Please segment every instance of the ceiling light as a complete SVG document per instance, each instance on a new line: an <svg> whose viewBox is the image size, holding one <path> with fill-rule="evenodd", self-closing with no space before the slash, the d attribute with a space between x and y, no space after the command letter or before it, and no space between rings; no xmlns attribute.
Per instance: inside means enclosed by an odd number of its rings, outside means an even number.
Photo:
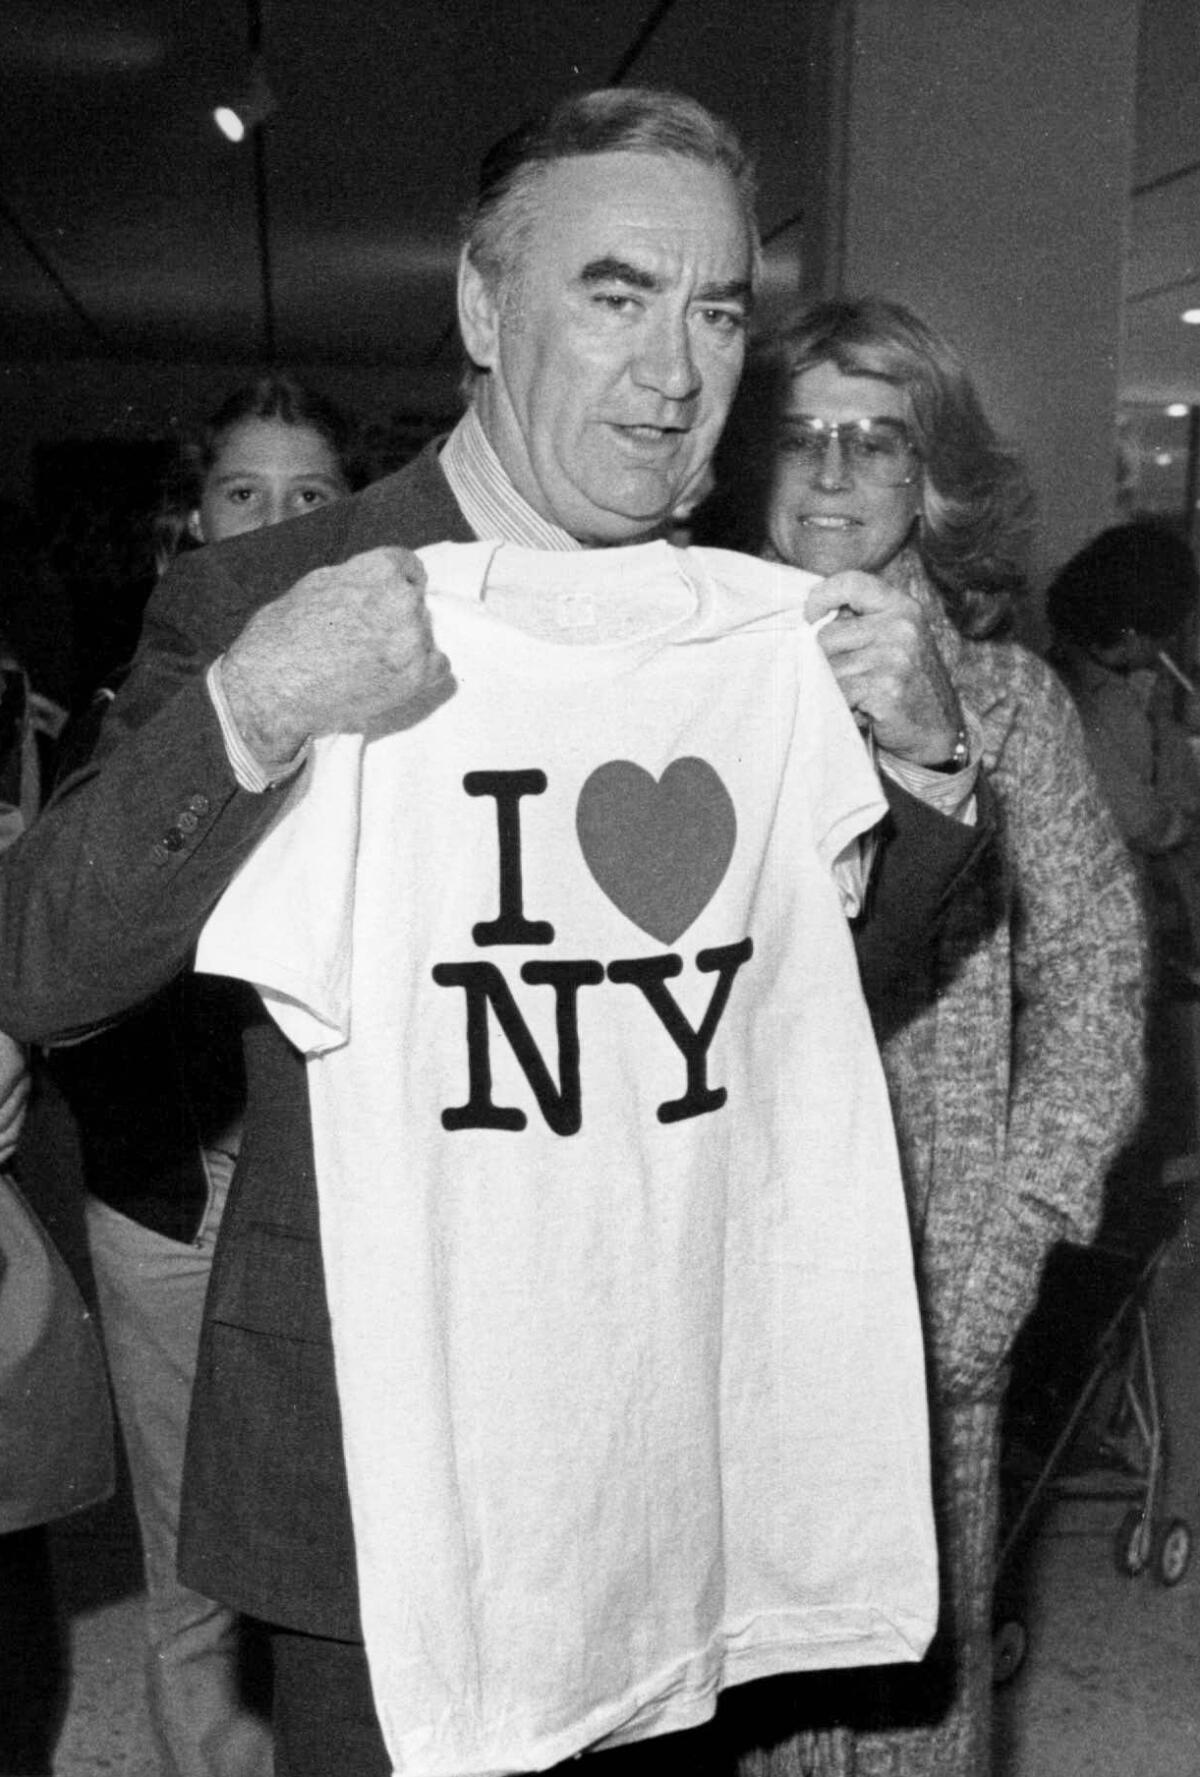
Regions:
<svg viewBox="0 0 1200 1777"><path fill-rule="evenodd" d="M1181 319L1184 323L1195 325L1200 325L1200 308L1191 308L1182 312Z"/></svg>
<svg viewBox="0 0 1200 1777"><path fill-rule="evenodd" d="M1164 410L1166 417L1175 419L1187 417L1190 410L1188 404L1183 402L1172 402L1166 406Z"/></svg>
<svg viewBox="0 0 1200 1777"><path fill-rule="evenodd" d="M212 115L219 130L230 142L239 143L253 130L261 126L277 107L261 64L256 63L246 88L240 93L214 108Z"/></svg>

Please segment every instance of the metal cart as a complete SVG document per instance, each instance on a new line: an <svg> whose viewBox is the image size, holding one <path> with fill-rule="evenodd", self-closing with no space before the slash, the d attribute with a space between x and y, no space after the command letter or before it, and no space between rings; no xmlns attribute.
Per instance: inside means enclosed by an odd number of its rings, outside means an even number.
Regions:
<svg viewBox="0 0 1200 1777"><path fill-rule="evenodd" d="M1189 1154L1165 1169L1149 1241L1144 1224L1135 1240L1111 1234L1090 1247L1063 1246L1051 1255L1037 1306L1016 1347L1005 1418L1002 1533L998 1558L993 1647L993 1679L1000 1684L1013 1676L1026 1656L1027 1632L1020 1610L1011 1608L1014 1569L1048 1499L1069 1497L1125 1503L1113 1535L1116 1568L1131 1578L1150 1571L1163 1586L1177 1585L1189 1567L1193 1537L1187 1519L1163 1515L1166 1427L1159 1389L1149 1307L1157 1275L1185 1220L1186 1208L1200 1180L1200 1158Z"/></svg>

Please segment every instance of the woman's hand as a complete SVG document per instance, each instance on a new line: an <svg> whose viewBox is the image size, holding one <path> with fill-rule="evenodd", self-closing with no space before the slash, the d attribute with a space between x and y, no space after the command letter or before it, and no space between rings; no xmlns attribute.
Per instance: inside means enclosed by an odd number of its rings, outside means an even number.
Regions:
<svg viewBox="0 0 1200 1777"><path fill-rule="evenodd" d="M850 708L870 719L877 744L897 757L919 764L939 764L951 758L963 721L962 707L942 661L931 627L919 603L909 594L861 571L847 571L826 578L809 592L805 611L810 623L829 611L838 611L836 619L822 627L818 638Z"/></svg>

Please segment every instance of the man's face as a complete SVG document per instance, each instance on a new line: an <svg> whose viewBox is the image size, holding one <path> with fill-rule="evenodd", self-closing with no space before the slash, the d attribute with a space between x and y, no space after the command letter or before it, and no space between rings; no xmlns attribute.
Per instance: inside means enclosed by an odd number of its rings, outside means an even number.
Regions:
<svg viewBox="0 0 1200 1777"><path fill-rule="evenodd" d="M468 260L463 265L460 312L465 343L474 361L491 372L477 385L476 406L486 434L518 491L537 511L588 544L621 543L647 534L693 502L702 485L742 369L753 250L734 185L728 174L681 157L622 152L572 158L552 164L533 193L534 221L513 288L491 290Z"/></svg>

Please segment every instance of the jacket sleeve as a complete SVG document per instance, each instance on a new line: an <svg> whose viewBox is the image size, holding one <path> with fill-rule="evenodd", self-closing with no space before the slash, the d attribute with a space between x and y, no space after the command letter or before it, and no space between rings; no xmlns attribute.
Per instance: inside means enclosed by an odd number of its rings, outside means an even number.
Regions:
<svg viewBox="0 0 1200 1777"><path fill-rule="evenodd" d="M238 630L248 612L212 552L206 550L177 564L152 597L135 666L105 720L93 759L65 780L34 827L0 859L0 1028L28 1041L59 1042L117 1017L163 987L183 966L208 912L279 808L279 793L251 794L239 789L227 760L219 726L204 684L204 670Z"/></svg>
<svg viewBox="0 0 1200 1777"><path fill-rule="evenodd" d="M1013 1049L1006 1136L1001 1170L970 1260L939 1319L939 1372L949 1393L972 1397L1000 1386L1011 1345L1036 1298L1044 1260L1057 1240L1089 1241L1099 1222L1106 1172L1135 1123L1141 1101L1146 960L1144 920L1134 871L1090 766L1076 712L1063 688L1047 674L1043 690L1030 696L1023 723L1019 791L1005 811L1005 859L1011 882L1013 957Z"/></svg>
<svg viewBox="0 0 1200 1777"><path fill-rule="evenodd" d="M876 856L865 907L852 926L863 992L880 1040L913 1012L914 994L930 963L938 927L948 905L994 839L994 804L985 776L981 771L976 794L976 822L971 826L943 815L882 774L881 781L890 808L879 831Z"/></svg>
<svg viewBox="0 0 1200 1777"><path fill-rule="evenodd" d="M1090 1240L1098 1222L1104 1176L1120 1144L1131 1133L1141 1102L1146 971L1145 925L1135 872L1089 765L1075 709L1053 681L1047 684L1045 709L1027 724L1020 820L1013 821L1015 1048L1005 1178L1006 1192L1014 1201L1029 1202L1056 1220L1068 1238Z"/></svg>

